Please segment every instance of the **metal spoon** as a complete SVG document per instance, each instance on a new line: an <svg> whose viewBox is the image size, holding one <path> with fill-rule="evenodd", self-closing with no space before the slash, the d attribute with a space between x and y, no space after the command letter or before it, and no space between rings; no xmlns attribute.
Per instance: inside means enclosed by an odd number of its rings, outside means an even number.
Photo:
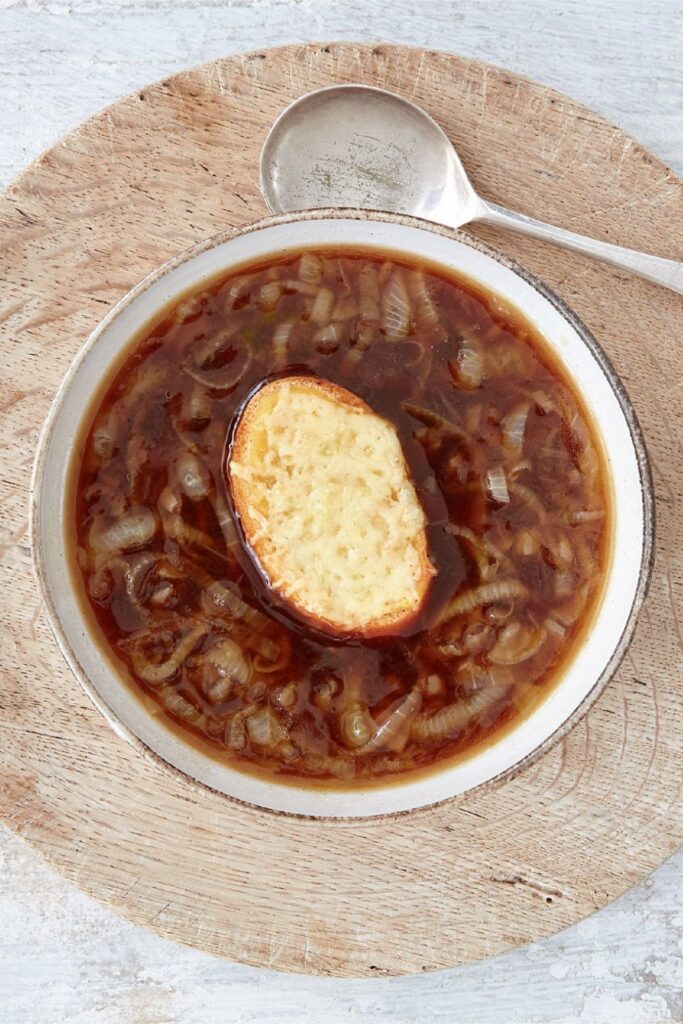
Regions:
<svg viewBox="0 0 683 1024"><path fill-rule="evenodd" d="M598 258L683 294L683 263L616 246L558 228L483 200L474 190L449 139L432 118L416 105L387 91L362 85L341 85L321 89L302 96L282 112L268 133L260 159L261 190L272 213L324 207L359 207L407 213L456 228L477 220L522 232Z"/></svg>

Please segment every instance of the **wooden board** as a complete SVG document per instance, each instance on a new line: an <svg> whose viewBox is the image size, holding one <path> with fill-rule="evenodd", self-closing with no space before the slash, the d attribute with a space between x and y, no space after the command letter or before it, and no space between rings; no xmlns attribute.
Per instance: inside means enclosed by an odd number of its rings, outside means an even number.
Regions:
<svg viewBox="0 0 683 1024"><path fill-rule="evenodd" d="M540 275L572 305L604 345L631 393L649 445L657 493L657 561L650 594L629 654L616 677L584 720L537 764L496 790L387 822L306 822L248 809L167 775L116 738L69 675L47 629L32 576L27 528L27 494L37 435L59 380L88 333L114 301L148 270L190 243L226 225L238 225L266 213L257 186L257 159L266 130L281 107L303 92L332 82L363 81L388 87L424 105L451 136L483 196L566 227L677 259L683 258L683 183L621 131L557 93L481 63L409 48L336 44L290 47L213 62L132 95L86 123L36 162L0 198L0 380L0 817L81 888L136 922L197 948L252 964L310 973L369 976L435 969L492 955L559 930L606 904L672 853L683 835L681 748L683 652L683 349L682 297L570 253L490 229L475 230Z"/></svg>

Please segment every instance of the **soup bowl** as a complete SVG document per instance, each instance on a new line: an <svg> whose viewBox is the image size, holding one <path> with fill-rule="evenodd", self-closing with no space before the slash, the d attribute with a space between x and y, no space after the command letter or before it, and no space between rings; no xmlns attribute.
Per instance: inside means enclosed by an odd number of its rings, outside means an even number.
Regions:
<svg viewBox="0 0 683 1024"><path fill-rule="evenodd" d="M402 812L454 798L479 787L497 783L533 762L572 727L601 693L626 651L648 583L653 547L653 497L647 458L636 417L618 377L595 339L559 298L527 272L486 245L462 233L404 216L349 210L309 212L267 219L239 230L223 232L187 250L147 276L113 308L84 344L55 398L39 444L32 491L32 537L36 571L49 623L66 662L90 698L119 735L163 766L229 797L272 811L319 817L363 817ZM598 607L587 631L545 699L523 720L461 760L435 767L423 774L352 788L323 788L272 780L238 770L191 742L123 678L124 670L108 656L97 625L73 582L67 537L69 508L64 484L92 399L119 366L132 338L174 299L239 266L315 246L383 250L444 267L517 308L545 340L582 397L603 444L612 490L613 523L612 554Z"/></svg>

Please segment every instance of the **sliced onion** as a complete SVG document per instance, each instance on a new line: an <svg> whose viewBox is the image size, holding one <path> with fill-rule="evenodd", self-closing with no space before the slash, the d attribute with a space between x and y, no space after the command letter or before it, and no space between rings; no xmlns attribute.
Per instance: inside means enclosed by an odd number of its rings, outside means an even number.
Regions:
<svg viewBox="0 0 683 1024"><path fill-rule="evenodd" d="M344 328L342 324L338 322L331 322L317 331L312 339L317 351L323 354L328 354L337 350L344 334Z"/></svg>
<svg viewBox="0 0 683 1024"><path fill-rule="evenodd" d="M503 686L512 687L515 678L509 668L500 666L486 666L469 661L462 665L456 675L455 683L468 698L473 693L489 689L496 686Z"/></svg>
<svg viewBox="0 0 683 1024"><path fill-rule="evenodd" d="M506 625L501 631L494 647L488 653L488 660L494 664L501 665L514 665L519 664L531 658L538 652L545 642L547 635L545 628L526 624L514 620Z"/></svg>
<svg viewBox="0 0 683 1024"><path fill-rule="evenodd" d="M248 684L252 675L252 667L250 659L246 656L240 647L230 639L225 638L220 640L203 655L203 663L211 666L219 677L228 678L239 685L244 686Z"/></svg>
<svg viewBox="0 0 683 1024"><path fill-rule="evenodd" d="M233 280L230 285L226 296L223 308L224 312L227 313L232 311L238 299L242 298L249 289L252 278L250 275L243 277L239 277Z"/></svg>
<svg viewBox="0 0 683 1024"><path fill-rule="evenodd" d="M147 509L142 509L128 513L108 527L102 529L100 520L96 520L90 530L89 539L90 546L96 551L115 552L122 552L135 549L149 543L156 532L158 523L157 518L154 513Z"/></svg>
<svg viewBox="0 0 683 1024"><path fill-rule="evenodd" d="M557 567L561 569L566 570L573 566L575 561L574 552L570 542L566 534L559 529L546 545L550 551L553 559Z"/></svg>
<svg viewBox="0 0 683 1024"><path fill-rule="evenodd" d="M531 464L528 460L524 459L519 461L509 470L507 475L509 480L513 482L524 472L531 470Z"/></svg>
<svg viewBox="0 0 683 1024"><path fill-rule="evenodd" d="M217 521L222 533L228 552L234 551L235 548L239 546L239 541L236 527L232 515L224 498L218 491L214 491L209 498L211 504Z"/></svg>
<svg viewBox="0 0 683 1024"><path fill-rule="evenodd" d="M232 389L237 386L249 368L252 360L251 351L244 346L240 346L236 350L233 358L223 366L212 369L206 369L191 363L185 363L182 368L192 379L210 389L222 391Z"/></svg>
<svg viewBox="0 0 683 1024"><path fill-rule="evenodd" d="M256 299L256 306L263 312L272 313L276 308L282 293L282 285L279 280L271 280L264 283L259 289Z"/></svg>
<svg viewBox="0 0 683 1024"><path fill-rule="evenodd" d="M600 509L590 510L586 509L574 512L570 517L570 522L574 525L581 523L588 523L600 521L605 517L605 509Z"/></svg>
<svg viewBox="0 0 683 1024"><path fill-rule="evenodd" d="M529 596L526 586L516 579L503 578L484 583L476 587L461 592L448 602L439 617L439 622L445 622L456 615L465 614L482 605L495 603L509 599L521 599Z"/></svg>
<svg viewBox="0 0 683 1024"><path fill-rule="evenodd" d="M503 433L503 444L510 451L516 455L521 456L523 452L525 431L530 407L530 402L521 402L500 421Z"/></svg>
<svg viewBox="0 0 683 1024"><path fill-rule="evenodd" d="M151 685L157 685L166 682L176 674L187 657L209 630L208 624L197 623L180 639L170 656L163 662L156 664L150 662L136 644L131 651L131 659L135 673ZM145 630L143 634L133 635L132 641L147 639L150 635L149 630Z"/></svg>
<svg viewBox="0 0 683 1024"><path fill-rule="evenodd" d="M470 528L449 523L445 528L446 532L452 535L465 540L469 544L471 553L477 564L481 581L486 582L495 577L501 564L505 559L504 554L485 537L478 537Z"/></svg>
<svg viewBox="0 0 683 1024"><path fill-rule="evenodd" d="M299 277L302 281L314 283L320 281L323 273L323 264L320 258L311 252L304 252L299 262L298 273Z"/></svg>
<svg viewBox="0 0 683 1024"><path fill-rule="evenodd" d="M435 303L428 289L425 273L420 270L413 270L408 273L408 282L411 296L415 305L417 322L425 326L434 326L439 323L439 314Z"/></svg>
<svg viewBox="0 0 683 1024"><path fill-rule="evenodd" d="M539 537L535 531L528 529L524 529L517 534L514 545L515 552L523 557L531 557L538 554L540 547L540 541Z"/></svg>
<svg viewBox="0 0 683 1024"><path fill-rule="evenodd" d="M477 622L468 626L462 634L461 643L464 652L470 656L474 656L482 652L488 647L493 635L493 627L483 622Z"/></svg>
<svg viewBox="0 0 683 1024"><path fill-rule="evenodd" d="M291 655L291 644L287 634L281 634L278 644L266 637L257 634L253 646L258 652L254 662L255 670L262 674L268 674L283 670L289 663Z"/></svg>
<svg viewBox="0 0 683 1024"><path fill-rule="evenodd" d="M140 590L145 578L157 561L157 557L150 552L142 552L135 556L129 561L124 577L126 592L132 606L139 611L143 610L139 597Z"/></svg>
<svg viewBox="0 0 683 1024"><path fill-rule="evenodd" d="M504 504L508 503L510 499L505 472L502 466L498 465L490 469L486 475L486 487L488 492L493 500L499 503Z"/></svg>
<svg viewBox="0 0 683 1024"><path fill-rule="evenodd" d="M290 321L280 321L277 325L273 334L272 342L274 353L274 360L275 368L279 370L285 367L288 361L288 346L294 322Z"/></svg>
<svg viewBox="0 0 683 1024"><path fill-rule="evenodd" d="M174 319L178 323L184 323L196 317L201 313L202 295L194 295L181 300L176 307L173 314Z"/></svg>
<svg viewBox="0 0 683 1024"><path fill-rule="evenodd" d="M231 717L226 726L224 736L224 741L232 750L242 750L246 745L245 711L240 711Z"/></svg>
<svg viewBox="0 0 683 1024"><path fill-rule="evenodd" d="M397 268L390 277L383 294L381 326L387 338L394 341L405 338L410 332L412 313L410 298L402 270Z"/></svg>
<svg viewBox="0 0 683 1024"><path fill-rule="evenodd" d="M211 420L213 411L213 401L202 386L196 384L192 389L190 395L188 405L189 418L190 422Z"/></svg>
<svg viewBox="0 0 683 1024"><path fill-rule="evenodd" d="M374 734L365 745L358 749L359 754L368 754L384 749L399 750L403 748L409 737L410 724L422 706L422 695L419 689L415 688L402 700L389 716L377 729Z"/></svg>
<svg viewBox="0 0 683 1024"><path fill-rule="evenodd" d="M279 687L271 694L271 701L278 707L285 709L290 709L295 705L298 695L297 684L293 681L291 681L283 687Z"/></svg>
<svg viewBox="0 0 683 1024"><path fill-rule="evenodd" d="M163 528L167 537L185 548L198 547L216 556L227 560L225 555L215 547L213 539L200 530L186 523L180 514L172 514L163 518Z"/></svg>
<svg viewBox="0 0 683 1024"><path fill-rule="evenodd" d="M268 618L245 602L229 588L216 581L212 581L205 591L206 599L214 610L218 608L231 616L234 620L242 620L256 630L261 631L270 627L270 622ZM270 641L266 656L273 654L271 660L275 660L281 651L278 645Z"/></svg>
<svg viewBox="0 0 683 1024"><path fill-rule="evenodd" d="M205 730L208 723L207 717L188 701L172 687L164 684L158 691L161 699L167 708L179 717L201 730Z"/></svg>
<svg viewBox="0 0 683 1024"><path fill-rule="evenodd" d="M162 491L158 500L158 507L161 513L171 515L179 512L182 506L182 500L178 492L174 488L167 486Z"/></svg>
<svg viewBox="0 0 683 1024"><path fill-rule="evenodd" d="M508 600L496 603L489 606L486 611L486 618L489 622L498 623L502 622L509 618L513 612L515 607L513 601L509 599Z"/></svg>
<svg viewBox="0 0 683 1024"><path fill-rule="evenodd" d="M429 428L441 431L448 436L458 436L464 441L469 443L469 438L465 431L457 425L431 410L409 403L403 403L403 409L407 414L421 422Z"/></svg>
<svg viewBox="0 0 683 1024"><path fill-rule="evenodd" d="M493 720L492 712L498 707L509 692L509 685L497 684L477 691L457 703L444 707L432 715L422 715L415 720L412 727L412 737L419 742L436 742L457 736L467 728L476 725L484 725Z"/></svg>
<svg viewBox="0 0 683 1024"><path fill-rule="evenodd" d="M203 462L192 452L184 451L177 457L175 465L177 477L182 491L193 501L199 500L207 495L212 485L211 475Z"/></svg>
<svg viewBox="0 0 683 1024"><path fill-rule="evenodd" d="M287 738L287 734L272 707L267 706L258 709L246 719L246 727L249 739L254 744L268 748L272 748Z"/></svg>
<svg viewBox="0 0 683 1024"><path fill-rule="evenodd" d="M322 287L318 289L310 314L310 320L318 325L323 326L330 322L334 300L334 294L330 288Z"/></svg>
<svg viewBox="0 0 683 1024"><path fill-rule="evenodd" d="M567 627L553 616L549 616L545 621L544 626L548 634L549 634L560 640L564 640L567 634Z"/></svg>
<svg viewBox="0 0 683 1024"><path fill-rule="evenodd" d="M340 729L342 737L347 747L354 749L366 745L376 731L376 725L366 705L353 701L343 710L340 720Z"/></svg>
<svg viewBox="0 0 683 1024"><path fill-rule="evenodd" d="M285 292L292 292L312 296L317 295L319 291L319 283L305 282L301 280L293 278L288 278L281 281Z"/></svg>
<svg viewBox="0 0 683 1024"><path fill-rule="evenodd" d="M459 387L466 390L473 390L480 387L484 381L485 369L485 362L481 343L475 338L466 338L462 343L458 352L455 363L449 364L452 376Z"/></svg>
<svg viewBox="0 0 683 1024"><path fill-rule="evenodd" d="M531 393L531 396L537 406L546 414L556 411L556 406L550 395L549 397L545 391L539 389Z"/></svg>

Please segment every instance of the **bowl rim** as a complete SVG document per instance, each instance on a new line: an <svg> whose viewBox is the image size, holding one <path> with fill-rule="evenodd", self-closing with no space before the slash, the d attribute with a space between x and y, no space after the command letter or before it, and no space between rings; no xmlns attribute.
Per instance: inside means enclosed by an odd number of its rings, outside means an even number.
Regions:
<svg viewBox="0 0 683 1024"><path fill-rule="evenodd" d="M652 473L644 437L633 404L615 368L596 338L569 305L535 275L499 249L463 231L411 215L361 208L318 208L263 217L239 226L225 228L193 244L152 269L118 299L88 335L73 358L56 391L39 434L29 489L29 535L33 568L48 624L63 658L86 695L118 736L161 768L198 791L210 793L241 806L272 815L330 822L378 821L425 812L450 802L458 803L499 786L524 771L562 740L580 721L604 691L628 651L652 577L655 552L655 496ZM580 703L574 706L562 723L515 763L463 791L408 808L354 814L310 813L270 807L225 792L177 767L138 736L107 703L80 662L63 625L51 591L42 549L40 518L45 467L50 438L72 382L91 350L126 308L172 271L203 253L241 236L281 225L318 220L351 220L402 225L452 239L493 259L528 284L560 314L587 347L604 374L625 418L636 458L641 496L643 533L637 582L625 625L607 663ZM375 789L400 789L412 780L402 782L399 778ZM263 779L267 784L302 789L294 785ZM437 765L427 774L440 773Z"/></svg>

